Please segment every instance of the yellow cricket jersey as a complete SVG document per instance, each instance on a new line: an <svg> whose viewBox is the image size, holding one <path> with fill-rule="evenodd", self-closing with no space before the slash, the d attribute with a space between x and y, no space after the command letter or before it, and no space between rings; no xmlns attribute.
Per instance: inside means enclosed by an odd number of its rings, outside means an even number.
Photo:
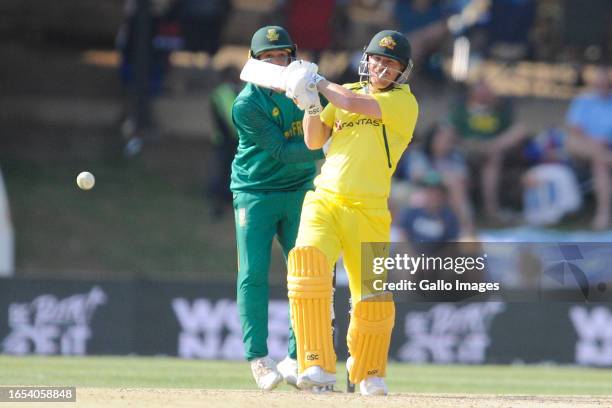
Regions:
<svg viewBox="0 0 612 408"><path fill-rule="evenodd" d="M328 104L321 114L321 120L332 129L330 143L325 162L319 175L314 182L317 188L350 199L387 199L390 193L391 177L399 160L412 137L418 114L418 104L408 85L399 85L388 91L371 94L378 102L382 115L382 119L377 119L349 112ZM343 85L356 93L365 94L364 82Z"/></svg>

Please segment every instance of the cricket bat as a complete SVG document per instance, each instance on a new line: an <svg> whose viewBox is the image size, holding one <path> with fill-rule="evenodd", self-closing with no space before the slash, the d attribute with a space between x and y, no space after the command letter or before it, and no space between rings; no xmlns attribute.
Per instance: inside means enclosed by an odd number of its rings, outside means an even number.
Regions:
<svg viewBox="0 0 612 408"><path fill-rule="evenodd" d="M241 80L247 82L263 87L280 91L285 91L288 73L297 67L292 66L292 68L281 66L251 58L248 59L241 72L240 77ZM312 69L310 66L314 65L314 71L316 74L316 65L301 60L296 62L298 62L308 68ZM312 83L307 86L311 90L316 89L316 84Z"/></svg>
<svg viewBox="0 0 612 408"><path fill-rule="evenodd" d="M262 87L278 90L285 90L286 75L285 74L286 67L281 66L251 58L248 59L241 72L240 77L241 81L249 82Z"/></svg>

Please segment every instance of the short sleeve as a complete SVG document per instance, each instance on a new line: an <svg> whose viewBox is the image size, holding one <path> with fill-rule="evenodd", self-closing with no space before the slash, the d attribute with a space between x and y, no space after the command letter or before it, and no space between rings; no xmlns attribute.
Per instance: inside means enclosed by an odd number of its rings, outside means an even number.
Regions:
<svg viewBox="0 0 612 408"><path fill-rule="evenodd" d="M320 115L321 121L330 128L333 128L333 126L335 118L336 111L336 107L330 103L329 102Z"/></svg>
<svg viewBox="0 0 612 408"><path fill-rule="evenodd" d="M384 125L392 129L404 139L409 141L412 137L413 132L416 124L418 113L418 104L413 94L405 88L396 88L391 91L371 94L378 102L382 115L382 121Z"/></svg>

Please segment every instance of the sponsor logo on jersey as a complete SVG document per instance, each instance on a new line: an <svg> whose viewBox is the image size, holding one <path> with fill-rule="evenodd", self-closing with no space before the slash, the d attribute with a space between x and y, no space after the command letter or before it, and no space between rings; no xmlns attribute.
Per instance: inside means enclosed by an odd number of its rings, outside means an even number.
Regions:
<svg viewBox="0 0 612 408"><path fill-rule="evenodd" d="M297 136L302 136L303 138L303 132L302 121L296 121L292 122L291 127L283 133L285 138L289 139L289 138Z"/></svg>
<svg viewBox="0 0 612 408"><path fill-rule="evenodd" d="M344 122L340 120L336 120L334 123L333 128L334 131L339 131L345 128L351 128L355 126L374 126L378 127L382 123L380 119L362 118L355 121Z"/></svg>
<svg viewBox="0 0 612 408"><path fill-rule="evenodd" d="M271 114L275 117L279 115L280 113L280 111L278 107L274 107L272 110Z"/></svg>

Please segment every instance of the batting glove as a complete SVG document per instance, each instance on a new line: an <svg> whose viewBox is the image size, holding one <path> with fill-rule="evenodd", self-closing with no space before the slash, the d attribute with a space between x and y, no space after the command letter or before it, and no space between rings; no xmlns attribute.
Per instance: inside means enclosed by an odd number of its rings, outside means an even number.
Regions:
<svg viewBox="0 0 612 408"><path fill-rule="evenodd" d="M313 92L314 94L312 97L314 100L312 104L306 110L305 114L308 116L317 116L321 113L323 109L320 100L317 88L317 84L321 81L325 79L325 78L317 73L313 73L312 80L314 84L314 88Z"/></svg>
<svg viewBox="0 0 612 408"><path fill-rule="evenodd" d="M310 116L319 116L323 109L320 100L318 92L316 90L316 84L314 91L307 91L307 100L302 102L309 105L305 110L305 115Z"/></svg>
<svg viewBox="0 0 612 408"><path fill-rule="evenodd" d="M318 67L316 64L306 61L300 60L296 60L291 63L284 69L283 74L283 80L285 85L285 89L288 94L292 94L295 89L298 85L298 78L302 77L307 78L317 73ZM290 98L292 96L286 95Z"/></svg>
<svg viewBox="0 0 612 408"><path fill-rule="evenodd" d="M302 94L307 90L316 90L316 85L313 80L312 73L305 69L299 69L294 71L289 74L286 80L286 96L290 98L295 99ZM306 107L300 107L302 110Z"/></svg>
<svg viewBox="0 0 612 408"><path fill-rule="evenodd" d="M315 90L302 88L296 91L292 98L300 110L304 110L306 115L311 116L319 115L322 110L322 107L320 101L318 92Z"/></svg>
<svg viewBox="0 0 612 408"><path fill-rule="evenodd" d="M314 63L302 60L297 60L292 62L284 69L283 76L287 79L290 75L296 71L303 70L307 72L312 74L316 74L318 70L318 65Z"/></svg>

